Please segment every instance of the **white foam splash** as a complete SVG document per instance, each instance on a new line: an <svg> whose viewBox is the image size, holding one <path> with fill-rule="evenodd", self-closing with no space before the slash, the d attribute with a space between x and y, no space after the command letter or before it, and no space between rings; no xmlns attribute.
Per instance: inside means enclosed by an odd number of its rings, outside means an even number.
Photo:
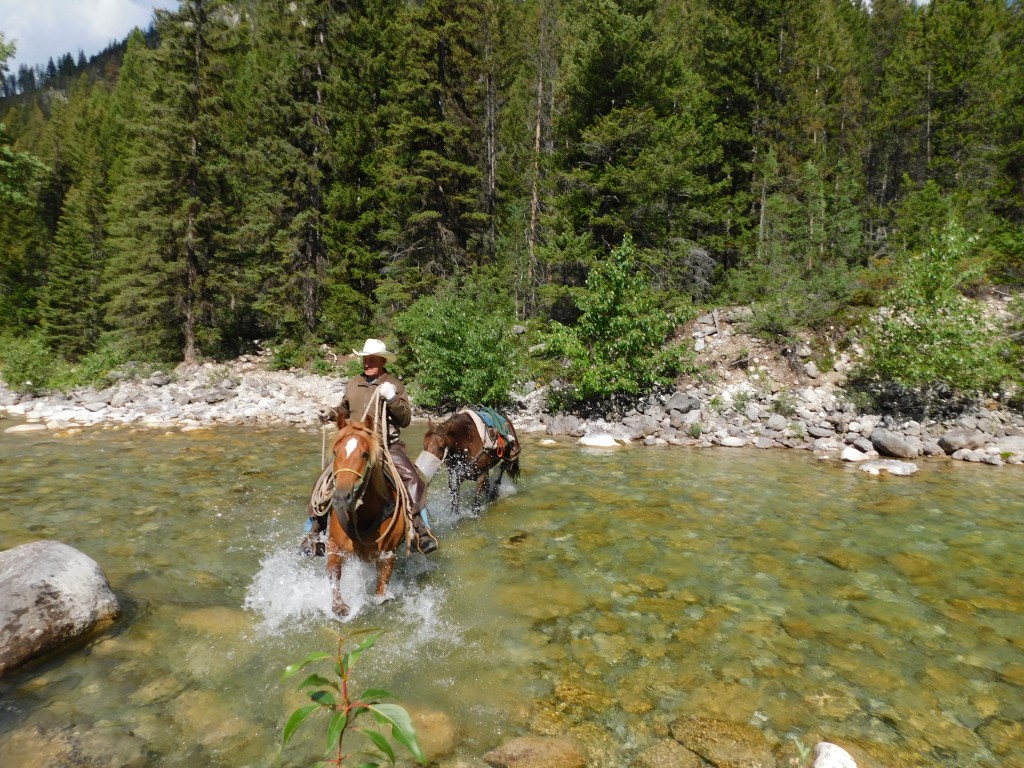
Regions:
<svg viewBox="0 0 1024 768"><path fill-rule="evenodd" d="M331 604L331 592L324 558L302 558L292 547L271 553L261 561L261 566L247 592L244 607L261 615L263 619L260 629L275 635L284 627L293 627L297 624L321 624L325 617L334 619ZM341 576L341 591L351 610L346 620L352 620L372 598L371 591L375 581L375 567L357 560L350 560L343 566Z"/></svg>
<svg viewBox="0 0 1024 768"><path fill-rule="evenodd" d="M324 557L304 558L290 546L273 551L264 558L247 592L243 607L262 616L260 630L269 634L292 631L298 626L314 627L336 619L331 608L331 593ZM365 611L385 610L394 612L411 635L409 642L411 647L457 634L441 618L447 595L443 587L418 583L438 565L419 554L406 559L401 556L383 599L375 595L376 565L353 559L343 565L341 576L341 592L351 611L343 621L350 621ZM396 603L393 607L380 607L382 603Z"/></svg>

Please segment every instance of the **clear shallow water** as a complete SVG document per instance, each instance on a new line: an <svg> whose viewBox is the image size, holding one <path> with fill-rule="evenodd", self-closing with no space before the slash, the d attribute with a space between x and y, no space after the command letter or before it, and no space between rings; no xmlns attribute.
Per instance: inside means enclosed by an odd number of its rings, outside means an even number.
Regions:
<svg viewBox="0 0 1024 768"><path fill-rule="evenodd" d="M436 556L400 558L387 603L372 598L373 575L366 566L345 573L345 592L357 615L344 625L331 621L323 559L302 560L296 552L308 492L320 466L321 435L286 429L220 428L182 433L95 431L61 437L46 433L0 434L0 548L52 537L77 547L102 565L125 611L117 626L86 646L0 680L0 750L5 768L37 766L41 755L102 757L112 765L255 767L273 764L284 720L304 699L279 677L285 665L336 643L336 632L377 626L388 631L357 666L358 684L391 689L415 715L449 722L455 757L476 756L516 734L570 734L582 741L593 766L625 766L682 714L753 723L777 740L846 740L888 766L1024 766L1024 484L1019 470L927 461L913 478L878 477L796 452L633 448L610 451L526 441L522 483L477 519L452 520L441 475L429 494L442 549ZM283 765L307 764L320 755L321 731L308 725L284 755ZM418 447L422 427L406 435Z"/></svg>

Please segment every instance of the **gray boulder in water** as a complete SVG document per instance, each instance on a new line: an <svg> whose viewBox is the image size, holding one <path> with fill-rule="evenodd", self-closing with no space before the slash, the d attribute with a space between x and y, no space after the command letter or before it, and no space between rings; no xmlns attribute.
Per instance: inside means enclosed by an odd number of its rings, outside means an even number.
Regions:
<svg viewBox="0 0 1024 768"><path fill-rule="evenodd" d="M0 675L44 654L69 644L107 625L119 615L120 607L105 575L96 562L81 552L61 542L44 540L18 546L0 553Z"/></svg>

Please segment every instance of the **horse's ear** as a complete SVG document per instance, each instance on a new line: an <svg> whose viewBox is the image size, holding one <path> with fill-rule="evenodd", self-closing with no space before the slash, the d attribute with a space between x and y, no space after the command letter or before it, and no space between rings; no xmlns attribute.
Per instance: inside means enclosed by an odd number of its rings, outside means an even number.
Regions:
<svg viewBox="0 0 1024 768"><path fill-rule="evenodd" d="M345 427L346 422L346 418L343 412L339 409L336 415L336 425L339 430Z"/></svg>
<svg viewBox="0 0 1024 768"><path fill-rule="evenodd" d="M432 419L429 415L428 417L428 421L427 430L429 432L433 431L433 424Z"/></svg>

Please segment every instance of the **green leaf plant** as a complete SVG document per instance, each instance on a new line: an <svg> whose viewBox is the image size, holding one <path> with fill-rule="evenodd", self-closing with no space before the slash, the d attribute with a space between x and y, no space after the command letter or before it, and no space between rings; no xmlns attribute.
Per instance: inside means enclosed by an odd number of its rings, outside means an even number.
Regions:
<svg viewBox="0 0 1024 768"><path fill-rule="evenodd" d="M298 708L291 714L283 729L281 753L300 726L316 713L323 712L328 715L326 757L316 765L355 765L361 768L378 768L383 765L395 766L396 754L395 747L383 732L361 725L373 721L382 728L391 727L391 739L404 747L422 766L427 763L408 712L400 705L380 701L395 696L384 689L369 688L353 696L350 687L351 671L362 654L373 646L381 633L374 630L366 630L350 635L340 635L335 653L314 652L300 662L287 666L281 680L291 678L310 665L332 659L335 680L312 672L297 685L299 690L310 689L308 695L312 703ZM346 738L355 730L365 736L380 753L364 752L347 752ZM346 643L357 636L370 633L350 651L344 651Z"/></svg>

